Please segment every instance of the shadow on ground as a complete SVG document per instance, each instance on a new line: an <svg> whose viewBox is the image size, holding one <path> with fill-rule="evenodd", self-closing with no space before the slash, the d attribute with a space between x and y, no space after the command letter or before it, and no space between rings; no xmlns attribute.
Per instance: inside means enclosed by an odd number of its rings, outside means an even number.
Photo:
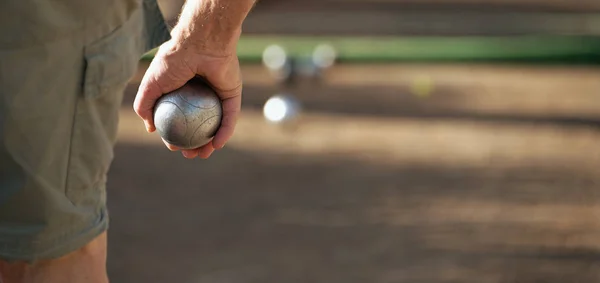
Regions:
<svg viewBox="0 0 600 283"><path fill-rule="evenodd" d="M186 283L257 282L411 282L596 282L600 277L600 225L598 221L598 176L586 169L539 169L534 164L511 168L474 167L470 168L400 164L383 166L340 155L306 156L243 151L225 148L208 161L183 159L180 155L159 147L120 143L116 149L116 158L109 177L109 206L112 217L109 258L109 271L113 282L181 282Z"/></svg>
<svg viewBox="0 0 600 283"><path fill-rule="evenodd" d="M267 98L283 89L269 86L259 67L245 69L250 82L245 88L243 126L225 149L216 152L210 160L184 160L179 153L170 152L143 132L140 121L130 111L137 85L131 84L125 96L121 133L109 179L109 208L112 215L108 265L112 282L247 283L367 282L436 283L529 283L600 282L600 204L598 164L600 156L595 143L599 121L594 73L583 72L573 75L570 69L551 71L488 70L481 77L472 77L480 71L463 68L458 75L449 70L439 77L452 82L455 74L467 83L440 86L429 98L412 95L409 87L392 80L419 72L398 68L393 78L386 81L389 69L340 69L337 85L303 84L292 89L312 117L297 134L287 134L265 126L259 112ZM352 84L361 78L371 86ZM435 121L435 128L419 120ZM326 136L330 128L336 136ZM413 134L397 135L404 130Z"/></svg>

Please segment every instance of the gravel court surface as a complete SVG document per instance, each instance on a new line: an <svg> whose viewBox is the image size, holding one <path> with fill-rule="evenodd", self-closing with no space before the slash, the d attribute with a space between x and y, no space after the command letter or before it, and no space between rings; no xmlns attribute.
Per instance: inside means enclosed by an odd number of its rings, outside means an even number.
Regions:
<svg viewBox="0 0 600 283"><path fill-rule="evenodd" d="M235 137L209 160L187 160L163 147L156 135L148 135L130 107L139 77L133 79L123 104L119 136L114 163L109 178L109 205L112 217L108 268L113 282L487 282L595 282L599 280L600 198L598 194L600 155L597 143L600 138L597 90L600 71L589 67L548 67L439 64L343 65L329 70L321 83L302 81L291 90L307 108L296 127L280 128L265 123L260 110L267 97L285 89L276 87L261 66L243 65L246 84L243 113ZM416 79L425 77L434 82L435 88L425 97L410 92Z"/></svg>

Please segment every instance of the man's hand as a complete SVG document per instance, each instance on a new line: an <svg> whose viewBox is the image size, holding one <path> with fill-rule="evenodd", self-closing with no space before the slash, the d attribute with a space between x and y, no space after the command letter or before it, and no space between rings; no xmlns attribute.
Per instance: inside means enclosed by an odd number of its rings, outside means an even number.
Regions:
<svg viewBox="0 0 600 283"><path fill-rule="evenodd" d="M233 134L241 105L242 84L238 60L235 54L216 56L195 51L191 48L187 48L173 41L169 41L161 46L145 75L142 81L134 103L135 112L144 120L148 132L154 132L153 111L156 100L164 94L182 86L188 81L196 76L202 76L209 82L221 98L223 107L223 116L221 125L213 140L202 148L191 150L182 150L183 155L188 158L193 158L197 157L208 158L214 150L222 148ZM177 148L163 141L170 150L180 150Z"/></svg>
<svg viewBox="0 0 600 283"><path fill-rule="evenodd" d="M241 25L255 0L240 0L236 1L222 0L188 0L180 17L179 22L172 31L172 39L161 46L147 70L141 83L134 104L134 110L143 120L148 132L154 132L153 110L156 100L161 96L182 86L188 81L196 76L200 76L207 80L222 99L223 115L221 125L212 141L198 149L181 151L186 158L208 158L214 150L222 148L233 134L241 107L242 81L238 59L236 53L237 42L241 33ZM181 150L178 148L163 141L170 150Z"/></svg>

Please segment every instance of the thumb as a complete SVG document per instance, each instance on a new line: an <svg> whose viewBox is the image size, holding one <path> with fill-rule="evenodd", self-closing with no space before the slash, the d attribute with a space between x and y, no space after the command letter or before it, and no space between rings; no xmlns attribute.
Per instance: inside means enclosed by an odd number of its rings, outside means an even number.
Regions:
<svg viewBox="0 0 600 283"><path fill-rule="evenodd" d="M174 90L184 85L187 81L193 77L193 73L189 71L186 72L184 66L178 66L161 57L157 57L152 62L146 72L139 87L133 106L135 112L144 122L147 132L155 132L155 127L153 119L153 112L156 101L164 94Z"/></svg>

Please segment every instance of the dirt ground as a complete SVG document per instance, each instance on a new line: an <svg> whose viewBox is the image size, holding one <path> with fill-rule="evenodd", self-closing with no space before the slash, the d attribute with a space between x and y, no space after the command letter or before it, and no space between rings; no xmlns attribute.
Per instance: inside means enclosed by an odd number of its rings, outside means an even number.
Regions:
<svg viewBox="0 0 600 283"><path fill-rule="evenodd" d="M134 79L124 100L118 146L109 179L109 205L112 218L109 240L109 273L114 283L169 282L195 283L296 282L431 282L526 283L533 282L600 282L600 154L599 69L586 68L442 65L339 66L329 71L321 82L304 81L292 89L277 89L260 66L243 66L246 82L243 113L235 137L209 160L187 160L163 147L156 136L146 134L130 107L137 85ZM296 94L306 109L296 127L282 128L266 124L260 113L265 99L280 90ZM411 84L417 77L435 81L435 89L426 97L412 95Z"/></svg>

